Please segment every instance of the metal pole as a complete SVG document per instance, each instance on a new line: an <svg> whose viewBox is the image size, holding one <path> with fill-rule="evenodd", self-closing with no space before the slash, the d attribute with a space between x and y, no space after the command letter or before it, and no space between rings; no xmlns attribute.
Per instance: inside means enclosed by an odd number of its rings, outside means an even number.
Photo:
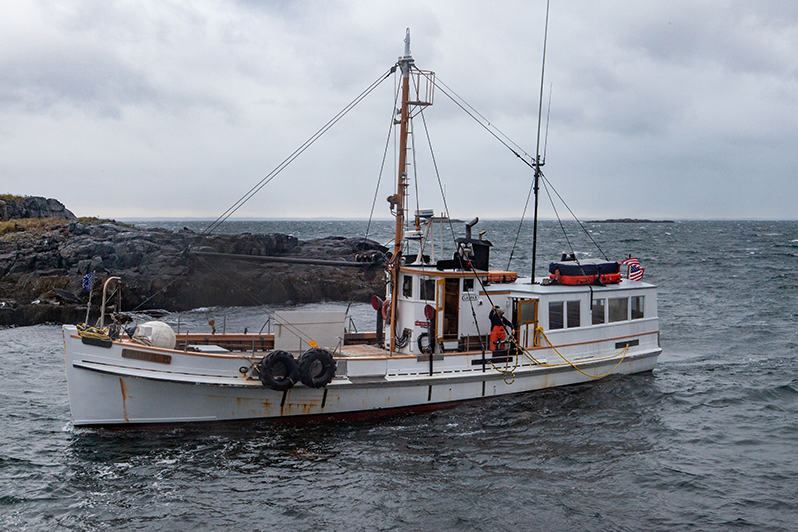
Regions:
<svg viewBox="0 0 798 532"><path fill-rule="evenodd" d="M120 277L113 276L108 278L105 282L103 286L103 295L102 300L101 313L99 323L99 327L100 329L104 328L104 321L106 301L107 287L109 283L113 280L120 281Z"/></svg>
<svg viewBox="0 0 798 532"><path fill-rule="evenodd" d="M540 147L540 143L542 119L542 108L544 84L545 64L549 11L549 1L547 0L547 4L545 26L544 36L543 57L541 71L541 77L539 107L536 149L534 185L534 197L535 195L534 208L533 239L532 261L531 284L535 284L536 257L538 217L539 180L541 173L540 168L541 164Z"/></svg>
<svg viewBox="0 0 798 532"><path fill-rule="evenodd" d="M91 303L91 298L94 290L90 290L90 293L87 305L87 309L85 322L88 326L89 320L90 309Z"/></svg>
<svg viewBox="0 0 798 532"><path fill-rule="evenodd" d="M390 322L390 352L395 352L397 331L396 332L399 276L402 250L405 204L406 200L405 193L407 177L406 169L407 161L407 141L409 118L409 76L413 61L410 51L410 32L408 28L405 40L405 53L399 62L402 78L402 103L400 121L399 171L396 196L393 202L396 208L396 219L394 253L391 261L392 295L392 307Z"/></svg>

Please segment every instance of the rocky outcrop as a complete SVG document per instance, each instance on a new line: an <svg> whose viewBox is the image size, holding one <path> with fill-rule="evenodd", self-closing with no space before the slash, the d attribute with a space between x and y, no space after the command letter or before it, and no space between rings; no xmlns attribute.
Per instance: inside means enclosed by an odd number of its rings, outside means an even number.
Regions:
<svg viewBox="0 0 798 532"><path fill-rule="evenodd" d="M122 311L157 309L176 311L205 306L240 306L294 302L301 303L329 300L352 301L368 301L371 295L384 293L384 276L359 269L275 263L259 263L201 258L190 251L199 250L257 256L289 256L354 261L357 255L364 252L380 255L387 250L375 242L335 237L301 242L288 234L199 235L189 231L144 230L115 223L84 224L78 221L54 225L41 232L14 232L0 237L0 325L25 325L42 322L66 322L83 321L89 294L81 288L82 278L94 271L94 287L93 306L99 302L99 289L109 276L122 277Z"/></svg>
<svg viewBox="0 0 798 532"><path fill-rule="evenodd" d="M21 197L5 196L0 198L0 221L7 221L13 219L36 218L55 218L68 220L72 220L76 219L75 215L65 207L62 203L55 199L31 196L32 197Z"/></svg>

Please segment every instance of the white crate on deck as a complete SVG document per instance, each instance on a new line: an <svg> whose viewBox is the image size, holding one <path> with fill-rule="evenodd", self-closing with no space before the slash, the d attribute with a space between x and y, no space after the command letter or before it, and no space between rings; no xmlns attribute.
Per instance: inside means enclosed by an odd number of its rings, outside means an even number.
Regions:
<svg viewBox="0 0 798 532"><path fill-rule="evenodd" d="M279 311L274 314L275 325L274 330L274 346L276 350L282 350L294 353L302 353L310 347L309 342L313 341L320 347L325 348L331 351L343 343L346 315L346 311Z"/></svg>

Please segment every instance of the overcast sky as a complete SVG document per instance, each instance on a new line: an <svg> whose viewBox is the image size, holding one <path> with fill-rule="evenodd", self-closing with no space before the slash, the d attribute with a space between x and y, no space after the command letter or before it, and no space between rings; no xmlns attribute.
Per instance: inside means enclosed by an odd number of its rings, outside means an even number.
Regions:
<svg viewBox="0 0 798 532"><path fill-rule="evenodd" d="M39 1L0 3L0 193L55 197L80 217L217 217L391 66L402 53L406 27L411 29L411 50L418 68L429 70L523 148L534 154L546 1L203 1ZM579 217L714 218L798 219L798 3L777 1L714 1L553 0L550 13L545 103L552 92L545 174ZM395 78L390 78L240 210L241 217L369 217L392 113ZM453 217L519 218L532 177L531 171L438 91L424 117ZM420 207L443 210L421 117L415 120ZM374 214L386 219L396 163L390 152ZM553 215L545 195L541 200L542 216Z"/></svg>

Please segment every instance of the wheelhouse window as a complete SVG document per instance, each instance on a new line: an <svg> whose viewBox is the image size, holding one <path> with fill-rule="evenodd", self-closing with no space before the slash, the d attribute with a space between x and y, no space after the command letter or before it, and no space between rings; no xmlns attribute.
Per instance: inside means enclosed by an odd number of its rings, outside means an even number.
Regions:
<svg viewBox="0 0 798 532"><path fill-rule="evenodd" d="M464 279L463 282L463 291L465 292L469 291L473 291L474 287L474 279Z"/></svg>
<svg viewBox="0 0 798 532"><path fill-rule="evenodd" d="M594 299L592 305L592 325L599 325L605 323L605 299Z"/></svg>
<svg viewBox="0 0 798 532"><path fill-rule="evenodd" d="M563 302L549 302L549 330L558 329L562 329L564 325Z"/></svg>
<svg viewBox="0 0 798 532"><path fill-rule="evenodd" d="M616 322L628 320L628 306L629 298L611 298L608 300L609 304L609 322Z"/></svg>
<svg viewBox="0 0 798 532"><path fill-rule="evenodd" d="M518 300L518 316L517 320L519 324L524 324L537 323L538 319L537 314L538 304L538 300L534 299L528 300Z"/></svg>
<svg viewBox="0 0 798 532"><path fill-rule="evenodd" d="M413 279L412 276L404 275L403 278L403 286L402 288L403 292L403 296L407 298L412 298L412 283Z"/></svg>
<svg viewBox="0 0 798 532"><path fill-rule="evenodd" d="M640 319L644 318L645 296L632 296L631 299L631 319Z"/></svg>
<svg viewBox="0 0 798 532"><path fill-rule="evenodd" d="M580 327L580 302L581 301L577 300L572 301L566 301L567 315L567 328Z"/></svg>
<svg viewBox="0 0 798 532"><path fill-rule="evenodd" d="M435 279L422 279L420 285L420 299L422 300L431 301L435 300Z"/></svg>

